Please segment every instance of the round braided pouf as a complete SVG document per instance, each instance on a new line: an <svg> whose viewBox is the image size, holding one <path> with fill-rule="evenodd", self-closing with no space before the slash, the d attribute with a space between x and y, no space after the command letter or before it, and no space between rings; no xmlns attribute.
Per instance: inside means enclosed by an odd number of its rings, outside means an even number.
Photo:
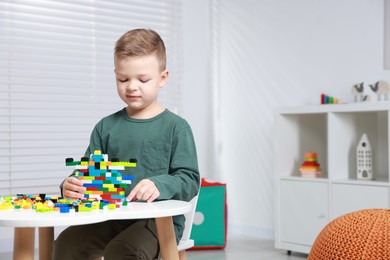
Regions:
<svg viewBox="0 0 390 260"><path fill-rule="evenodd" d="M312 247L308 258L309 260L326 259L365 259L386 260L390 259L390 209L368 209L354 212L343 215L335 219L326 226L322 230L317 237Z"/></svg>

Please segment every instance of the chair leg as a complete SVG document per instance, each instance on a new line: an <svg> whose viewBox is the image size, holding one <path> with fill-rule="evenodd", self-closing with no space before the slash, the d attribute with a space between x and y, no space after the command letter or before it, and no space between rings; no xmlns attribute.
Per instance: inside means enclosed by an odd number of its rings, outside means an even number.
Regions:
<svg viewBox="0 0 390 260"><path fill-rule="evenodd" d="M181 250L183 251L179 251L179 260L187 260L187 255L185 250Z"/></svg>

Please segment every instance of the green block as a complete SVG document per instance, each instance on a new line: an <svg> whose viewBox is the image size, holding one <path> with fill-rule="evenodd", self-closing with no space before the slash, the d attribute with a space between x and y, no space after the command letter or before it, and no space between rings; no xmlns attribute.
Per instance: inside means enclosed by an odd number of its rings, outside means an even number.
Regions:
<svg viewBox="0 0 390 260"><path fill-rule="evenodd" d="M74 161L70 162L66 162L66 166L75 166L80 165L80 161Z"/></svg>

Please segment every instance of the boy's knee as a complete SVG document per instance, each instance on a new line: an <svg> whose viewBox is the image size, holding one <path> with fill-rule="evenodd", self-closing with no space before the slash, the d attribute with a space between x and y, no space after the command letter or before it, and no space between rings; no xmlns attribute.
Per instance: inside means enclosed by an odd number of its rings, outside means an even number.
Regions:
<svg viewBox="0 0 390 260"><path fill-rule="evenodd" d="M132 260L141 260L148 259L147 257L138 247L134 246L128 244L123 242L124 241L114 239L109 243L105 249L104 254L104 259L107 260L125 259Z"/></svg>
<svg viewBox="0 0 390 260"><path fill-rule="evenodd" d="M125 259L128 260L152 260L158 258L158 246L157 248L153 246L153 243L145 243L143 244L138 242L132 243L129 241L123 241L119 239L113 239L106 247L104 253L104 259L107 260Z"/></svg>
<svg viewBox="0 0 390 260"><path fill-rule="evenodd" d="M71 233L66 230L62 232L61 232L54 242L53 245L53 253L52 258L53 260L57 260L82 259L88 259L86 254L82 251L79 249L83 249L83 245L82 241L85 239L78 239L78 237Z"/></svg>
<svg viewBox="0 0 390 260"><path fill-rule="evenodd" d="M53 246L52 259L55 260L69 259L67 253L69 251L69 247L58 238L54 241Z"/></svg>

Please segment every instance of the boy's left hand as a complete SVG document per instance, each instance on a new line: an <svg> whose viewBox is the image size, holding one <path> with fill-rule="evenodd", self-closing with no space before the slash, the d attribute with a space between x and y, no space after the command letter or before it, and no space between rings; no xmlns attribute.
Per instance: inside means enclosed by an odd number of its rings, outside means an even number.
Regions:
<svg viewBox="0 0 390 260"><path fill-rule="evenodd" d="M143 179L136 185L127 197L126 200L128 201L143 200L149 202L151 202L155 200L160 194L160 192L152 181L148 179Z"/></svg>

